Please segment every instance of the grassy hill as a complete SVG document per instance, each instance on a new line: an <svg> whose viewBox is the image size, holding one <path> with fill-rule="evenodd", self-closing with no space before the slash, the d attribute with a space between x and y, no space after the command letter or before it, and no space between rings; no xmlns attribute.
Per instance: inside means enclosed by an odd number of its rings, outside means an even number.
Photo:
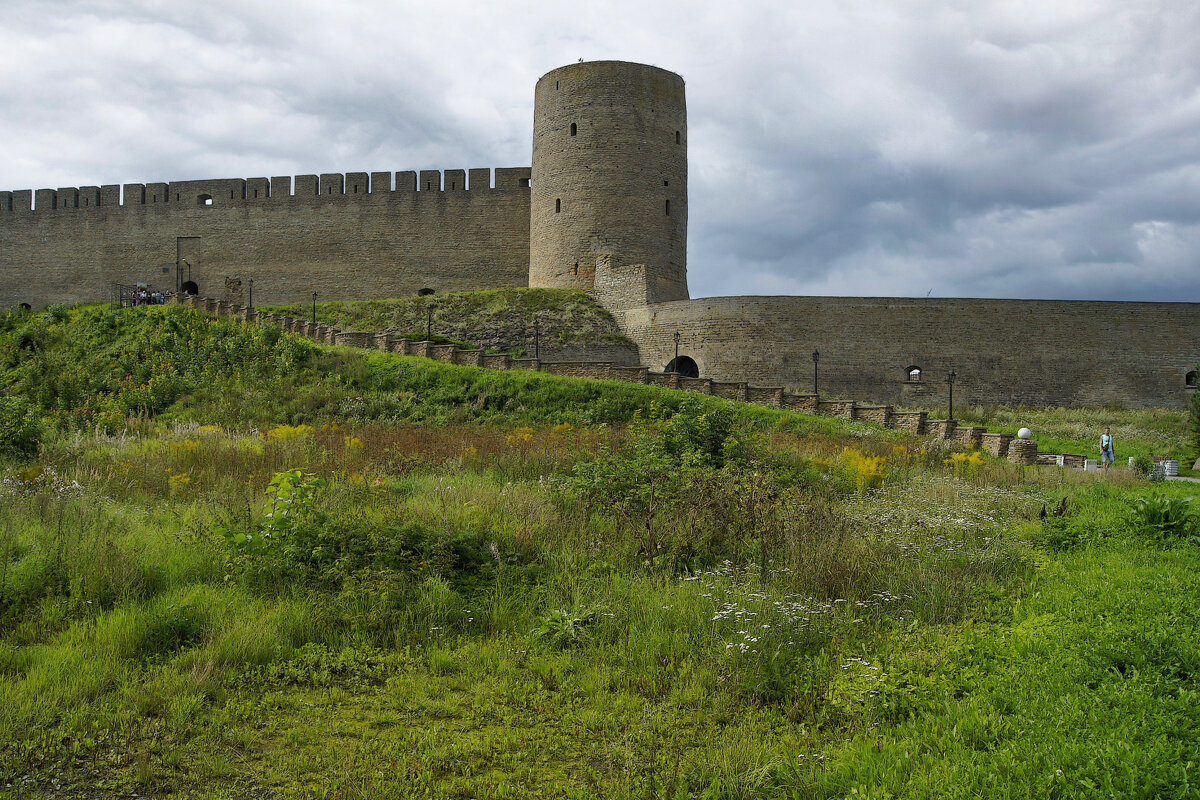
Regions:
<svg viewBox="0 0 1200 800"><path fill-rule="evenodd" d="M1050 468L1022 468L867 426L638 386L472 369L379 353L320 347L268 328L251 329L181 308L83 308L0 318L0 425L10 446L0 453L0 796L21 797L946 797L1191 797L1200 720L1194 680L1200 663L1200 559L1186 485L1146 483L1119 469L1100 477ZM1149 415L1128 425L1178 447L1177 419ZM1040 517L1067 497L1065 515Z"/></svg>
<svg viewBox="0 0 1200 800"><path fill-rule="evenodd" d="M433 331L438 336L470 346L505 352L534 353L534 320L539 326L541 347L547 352L592 348L626 348L636 357L636 346L620 332L608 311L582 291L554 289L499 289L495 290L428 295L385 300L318 303L317 320L349 330L391 332L401 337L423 340L427 334L428 312L432 309ZM308 318L312 307L300 304L263 309Z"/></svg>

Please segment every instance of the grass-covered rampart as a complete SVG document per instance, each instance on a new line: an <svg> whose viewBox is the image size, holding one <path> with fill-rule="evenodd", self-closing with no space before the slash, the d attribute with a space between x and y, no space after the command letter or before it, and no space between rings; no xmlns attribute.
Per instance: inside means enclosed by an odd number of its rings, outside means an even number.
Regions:
<svg viewBox="0 0 1200 800"><path fill-rule="evenodd" d="M315 347L292 337L242 328L243 347L226 347L238 331L180 308L78 309L8 322L0 341L12 418L43 428L41 442L4 456L0 507L0 791L13 796L376 797L1190 797L1200 712L1195 711L1197 528L1184 484L1148 484L1119 469L1101 477L1054 469L1020 468L875 428L643 387L470 369L384 354Z"/></svg>
<svg viewBox="0 0 1200 800"><path fill-rule="evenodd" d="M608 311L583 291L556 289L497 289L493 290L438 294L369 301L344 301L320 303L317 308L318 321L348 330L392 332L398 337L425 340L432 310L432 326L436 336L471 346L500 351L533 352L535 319L539 325L541 347L556 349L585 346L620 346L636 352L636 346L620 332ZM304 318L309 316L311 307L298 304L263 309Z"/></svg>

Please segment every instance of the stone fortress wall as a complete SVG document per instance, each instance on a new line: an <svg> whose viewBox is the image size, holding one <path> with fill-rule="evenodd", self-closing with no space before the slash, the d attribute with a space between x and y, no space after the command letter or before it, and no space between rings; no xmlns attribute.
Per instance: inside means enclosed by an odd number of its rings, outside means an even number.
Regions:
<svg viewBox="0 0 1200 800"><path fill-rule="evenodd" d="M817 349L820 395L931 408L947 403L948 371L955 370L958 402L1047 405L1182 406L1194 392L1200 352L1200 304L902 298L734 297L689 300L686 276L687 124L683 79L657 67L613 61L576 63L548 72L535 87L532 167L496 170L493 186L490 170L357 173L226 180L0 192L0 307L104 300L115 283L145 282L245 304L252 278L256 305L318 300L387 298L416 293L523 286L580 288L591 292L613 313L623 332L638 345L638 361L665 371L676 350L706 379L811 391L812 352Z"/></svg>
<svg viewBox="0 0 1200 800"><path fill-rule="evenodd" d="M35 308L53 302L92 302L110 297L112 284L145 282L158 289L174 291L190 280L201 294L241 300L253 278L255 304L302 302L317 291L319 299L368 299L413 294L425 287L444 292L522 286L528 283L529 168L496 169L494 186L490 169L402 172L390 172L331 174L180 182L0 192L0 308L26 303Z"/></svg>
<svg viewBox="0 0 1200 800"><path fill-rule="evenodd" d="M818 351L817 377L820 394L910 407L945 408L948 400L948 372L955 370L954 402L973 404L1157 407L1186 405L1194 391L1200 352L1200 304L1119 302L917 298L765 297L710 298L624 308L613 313L624 333L638 343L641 362L662 368L674 358L674 332L680 332L680 355L694 359L701 375L718 380L740 380L813 391L813 350ZM907 378L913 368L921 369L919 381Z"/></svg>

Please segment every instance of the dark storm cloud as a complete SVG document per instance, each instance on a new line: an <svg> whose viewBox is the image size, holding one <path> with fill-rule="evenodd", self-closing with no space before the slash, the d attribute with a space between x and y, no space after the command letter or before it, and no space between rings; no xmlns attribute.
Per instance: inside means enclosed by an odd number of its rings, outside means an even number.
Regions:
<svg viewBox="0 0 1200 800"><path fill-rule="evenodd" d="M689 281L694 295L788 293L1200 300L1200 56L1200 7L1190 2L1019 2L814 0L798 6L597 1L578 8L546 2L284 2L119 0L9 1L0 6L0 44L11 68L0 86L0 112L9 130L0 175L4 188L323 172L528 165L534 81L545 71L581 58L637 60L680 72L688 83L690 174Z"/></svg>

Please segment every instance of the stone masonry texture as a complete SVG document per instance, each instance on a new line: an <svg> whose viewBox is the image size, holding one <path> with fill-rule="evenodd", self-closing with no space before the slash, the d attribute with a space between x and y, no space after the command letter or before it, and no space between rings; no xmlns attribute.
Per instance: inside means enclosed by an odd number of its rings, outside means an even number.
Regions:
<svg viewBox="0 0 1200 800"><path fill-rule="evenodd" d="M643 265L651 301L686 299L687 163L686 110L682 77L656 67L617 61L577 63L549 72L538 81L535 91L531 215L530 286L592 289L598 257L608 255L616 265Z"/></svg>
<svg viewBox="0 0 1200 800"><path fill-rule="evenodd" d="M452 189L405 190L393 191L385 181L369 188L365 173L345 184L340 176L321 176L326 192L317 195L318 176L300 176L291 195L289 178L272 178L270 196L266 179L174 182L148 195L141 186L126 186L122 205L114 191L80 189L88 204L56 204L56 192L48 192L36 209L14 208L0 196L0 308L24 302L36 308L52 302L92 302L110 297L112 284L141 282L171 292L190 279L201 294L245 302L253 278L255 305L307 301L315 290L319 299L365 299L413 294L425 287L441 292L527 285L528 268L529 189L519 184L529 169L497 170L497 188L481 185L465 189L459 178Z"/></svg>
<svg viewBox="0 0 1200 800"><path fill-rule="evenodd" d="M723 297L657 304L613 312L621 329L639 345L642 363L661 370L674 358L674 332L681 332L679 354L696 360L701 376L717 380L738 380L803 392L813 391L813 350L819 350L818 389L823 396L853 398L858 401L946 409L948 371L955 370L955 404L1053 405L1151 407L1185 406L1194 390L1186 386L1186 375L1200 362L1200 304L1119 302L817 297ZM921 369L921 381L907 380L912 366ZM921 399L913 402L911 388L922 389Z"/></svg>

